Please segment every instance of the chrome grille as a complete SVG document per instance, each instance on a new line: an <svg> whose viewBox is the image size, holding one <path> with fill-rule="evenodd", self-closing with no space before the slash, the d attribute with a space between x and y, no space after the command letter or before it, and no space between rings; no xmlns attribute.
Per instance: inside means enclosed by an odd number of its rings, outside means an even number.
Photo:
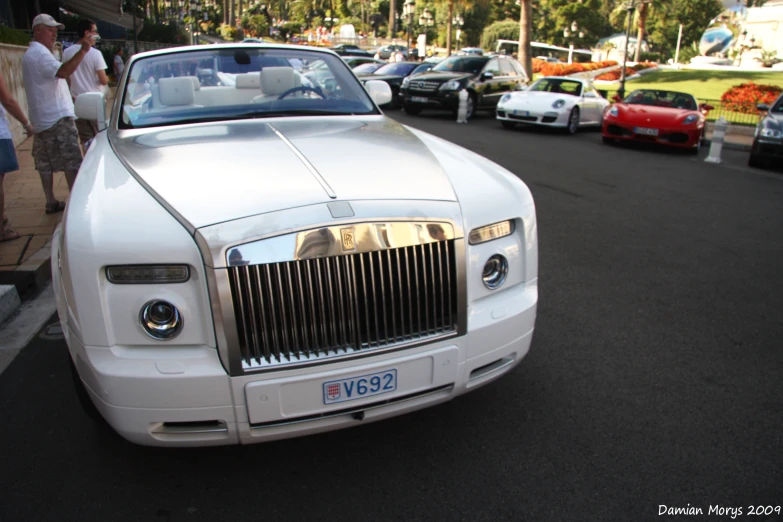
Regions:
<svg viewBox="0 0 783 522"><path fill-rule="evenodd" d="M440 83L433 81L423 81L410 81L410 88L413 89L423 91L434 91L439 87Z"/></svg>
<svg viewBox="0 0 783 522"><path fill-rule="evenodd" d="M228 272L243 368L250 369L328 359L432 339L455 333L457 329L457 271L454 239L399 248L328 257L249 266L229 267Z"/></svg>

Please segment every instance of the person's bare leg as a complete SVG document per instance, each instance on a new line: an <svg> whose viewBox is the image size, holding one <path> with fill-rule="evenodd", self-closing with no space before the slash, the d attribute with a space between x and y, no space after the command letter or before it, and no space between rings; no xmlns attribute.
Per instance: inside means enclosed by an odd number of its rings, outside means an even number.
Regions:
<svg viewBox="0 0 783 522"><path fill-rule="evenodd" d="M65 175L69 190L69 192L72 190L78 171L65 171Z"/></svg>
<svg viewBox="0 0 783 522"><path fill-rule="evenodd" d="M39 171L39 175L41 180L43 190L46 200L47 205L53 205L56 201L53 191L53 174L50 172L43 172Z"/></svg>

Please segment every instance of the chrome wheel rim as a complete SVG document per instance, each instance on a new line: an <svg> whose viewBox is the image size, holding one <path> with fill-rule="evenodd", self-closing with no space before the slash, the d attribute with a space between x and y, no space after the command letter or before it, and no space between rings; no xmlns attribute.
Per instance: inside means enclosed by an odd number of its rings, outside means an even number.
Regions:
<svg viewBox="0 0 783 522"><path fill-rule="evenodd" d="M568 129L571 134L575 133L578 127L578 117L579 119L578 113L576 110L572 110L570 114Z"/></svg>

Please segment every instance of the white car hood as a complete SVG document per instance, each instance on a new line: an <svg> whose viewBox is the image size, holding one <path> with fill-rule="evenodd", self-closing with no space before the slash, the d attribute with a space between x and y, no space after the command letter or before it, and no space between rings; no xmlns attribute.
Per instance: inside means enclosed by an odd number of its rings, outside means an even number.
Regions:
<svg viewBox="0 0 783 522"><path fill-rule="evenodd" d="M195 228L290 208L341 200L430 200L457 201L449 179L439 162L420 139L404 127L383 116L362 119L338 117L296 118L198 124L143 131L120 131L111 136L112 147L120 159L147 187L149 191L161 198Z"/></svg>

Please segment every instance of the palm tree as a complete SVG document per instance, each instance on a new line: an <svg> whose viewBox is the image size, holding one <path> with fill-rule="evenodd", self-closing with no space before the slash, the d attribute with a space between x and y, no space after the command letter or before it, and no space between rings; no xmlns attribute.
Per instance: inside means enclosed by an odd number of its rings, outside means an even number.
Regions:
<svg viewBox="0 0 783 522"><path fill-rule="evenodd" d="M645 37L647 20L652 17L665 17L667 13L664 0L630 0L629 2L619 4L611 14L610 21L614 24L625 26L625 22L629 5L634 9L632 23L637 29L637 44L635 50L634 61L638 62L641 48L641 43Z"/></svg>
<svg viewBox="0 0 783 522"><path fill-rule="evenodd" d="M518 52L517 59L522 64L531 80L533 76L532 63L532 50L531 46L532 30L532 0L521 0L520 11L520 27Z"/></svg>
<svg viewBox="0 0 783 522"><path fill-rule="evenodd" d="M446 22L447 32L446 38L447 56L451 55L452 33L452 20L454 17L455 8L459 7L463 12L467 12L477 2L484 6L488 5L489 0L441 0L436 1L436 5L446 6L448 14Z"/></svg>

